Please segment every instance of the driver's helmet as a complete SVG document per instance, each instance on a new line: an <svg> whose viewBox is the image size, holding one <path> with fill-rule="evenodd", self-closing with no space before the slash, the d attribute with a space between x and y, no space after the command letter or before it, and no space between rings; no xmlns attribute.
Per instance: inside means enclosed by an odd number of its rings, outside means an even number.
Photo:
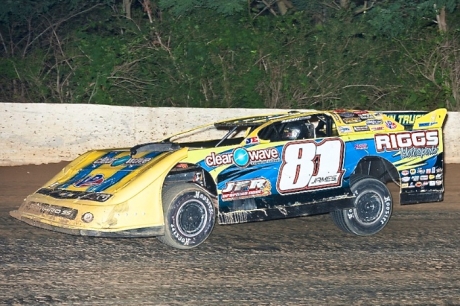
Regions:
<svg viewBox="0 0 460 306"><path fill-rule="evenodd" d="M300 135L302 131L302 127L303 123L299 122L290 122L292 123L287 123L284 127L282 133L282 139L285 140L294 140L299 139Z"/></svg>

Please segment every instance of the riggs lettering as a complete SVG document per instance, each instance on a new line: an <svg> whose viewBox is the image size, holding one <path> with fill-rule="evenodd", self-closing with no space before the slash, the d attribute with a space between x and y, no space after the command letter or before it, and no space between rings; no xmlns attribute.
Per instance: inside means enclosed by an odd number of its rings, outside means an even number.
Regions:
<svg viewBox="0 0 460 306"><path fill-rule="evenodd" d="M432 130L430 131L422 131L408 132L393 134L381 134L375 135L375 144L377 152L390 151L396 151L401 149L414 148L418 148L437 147L439 144L439 138L437 130Z"/></svg>

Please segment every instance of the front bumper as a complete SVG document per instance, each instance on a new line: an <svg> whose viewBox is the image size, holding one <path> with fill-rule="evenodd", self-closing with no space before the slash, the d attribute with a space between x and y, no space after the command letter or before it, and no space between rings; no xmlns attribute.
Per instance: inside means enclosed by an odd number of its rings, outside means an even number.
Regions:
<svg viewBox="0 0 460 306"><path fill-rule="evenodd" d="M106 231L86 229L81 229L73 228L62 226L57 226L41 222L38 218L23 215L20 211L16 210L10 212L10 216L11 216L30 225L48 230L74 235L88 236L99 237L147 237L160 236L164 235L164 226L160 226L146 227L127 230L111 231Z"/></svg>

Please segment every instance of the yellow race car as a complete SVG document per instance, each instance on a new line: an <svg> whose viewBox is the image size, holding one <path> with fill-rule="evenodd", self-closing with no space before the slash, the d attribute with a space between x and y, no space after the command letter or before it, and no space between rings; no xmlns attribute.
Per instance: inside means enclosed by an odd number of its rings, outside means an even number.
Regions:
<svg viewBox="0 0 460 306"><path fill-rule="evenodd" d="M442 201L444 189L443 172L443 143L442 126L447 114L446 109L438 109L431 112L378 112L355 110L285 112L220 121L177 134L161 141L142 144L127 148L90 151L78 157L36 192L28 196L18 210L10 212L11 216L34 226L65 233L89 236L124 237L156 236L161 241L176 248L187 249L195 247L205 241L212 231L215 224L231 224L330 213L335 224L342 230L357 235L372 235L383 229L388 222L392 212L393 200L386 186L390 180L400 185L400 204Z"/></svg>

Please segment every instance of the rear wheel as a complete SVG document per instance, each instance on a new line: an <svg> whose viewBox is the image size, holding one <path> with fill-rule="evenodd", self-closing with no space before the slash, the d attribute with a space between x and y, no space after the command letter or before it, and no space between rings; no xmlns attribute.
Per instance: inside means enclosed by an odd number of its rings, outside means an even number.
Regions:
<svg viewBox="0 0 460 306"><path fill-rule="evenodd" d="M336 225L341 229L346 232L352 233L356 235L366 236L375 234L384 228L389 221L392 211L392 199L391 194L385 184L378 180L370 177L362 177L353 181L351 185L351 190L356 197L354 201L354 208L331 212L331 216Z"/></svg>
<svg viewBox="0 0 460 306"><path fill-rule="evenodd" d="M170 246L181 249L189 249L197 246L204 242L209 236L215 224L215 211L212 198L206 190L194 184L188 183L182 183L177 185L167 186L164 188L162 196L163 200L163 207L165 223L165 236L157 236L160 241Z"/></svg>

